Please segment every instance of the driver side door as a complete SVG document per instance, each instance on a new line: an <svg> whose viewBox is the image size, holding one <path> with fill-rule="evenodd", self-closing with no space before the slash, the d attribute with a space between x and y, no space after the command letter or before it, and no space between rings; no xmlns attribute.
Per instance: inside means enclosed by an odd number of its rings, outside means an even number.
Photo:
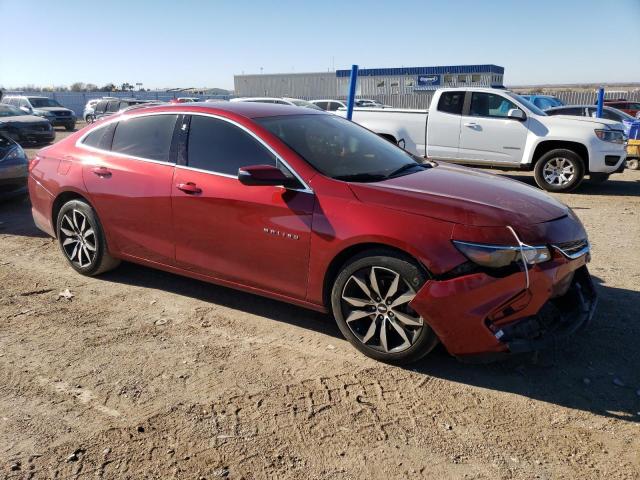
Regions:
<svg viewBox="0 0 640 480"><path fill-rule="evenodd" d="M172 189L172 209L173 223L176 234L175 253L177 265L182 268L218 279L304 300L306 295L311 225L315 198L314 193L304 187L296 190L273 186L244 186L237 178L239 168L252 165L275 165L286 174L291 175L287 168L268 146L245 127L221 117L192 114L184 142L183 157L176 168Z"/></svg>

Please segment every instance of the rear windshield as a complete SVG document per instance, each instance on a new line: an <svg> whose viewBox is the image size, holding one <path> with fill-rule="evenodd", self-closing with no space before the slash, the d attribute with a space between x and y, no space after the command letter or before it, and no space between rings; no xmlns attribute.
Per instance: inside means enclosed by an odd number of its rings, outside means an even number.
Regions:
<svg viewBox="0 0 640 480"><path fill-rule="evenodd" d="M310 114L258 118L254 120L280 139L315 168L326 176L342 180L366 182L384 180L403 166L405 171L413 167L420 170L420 164L408 153L370 131L354 123L334 115Z"/></svg>

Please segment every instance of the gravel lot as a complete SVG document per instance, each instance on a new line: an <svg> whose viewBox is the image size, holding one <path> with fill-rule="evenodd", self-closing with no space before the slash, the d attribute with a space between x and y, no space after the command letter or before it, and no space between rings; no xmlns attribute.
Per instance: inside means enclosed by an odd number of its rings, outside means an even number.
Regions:
<svg viewBox="0 0 640 480"><path fill-rule="evenodd" d="M130 264L98 278L83 278L67 266L55 242L34 228L27 198L0 204L0 474L5 478L234 478L399 478L540 479L640 478L640 322L640 171L627 171L602 185L584 184L576 194L557 196L575 210L587 227L593 246L592 272L598 284L601 304L590 328L552 350L489 365L462 365L439 348L423 361L407 369L377 363L360 355L341 336L330 318L289 305ZM75 296L68 300L57 295L67 288ZM511 176L532 184L530 174Z"/></svg>

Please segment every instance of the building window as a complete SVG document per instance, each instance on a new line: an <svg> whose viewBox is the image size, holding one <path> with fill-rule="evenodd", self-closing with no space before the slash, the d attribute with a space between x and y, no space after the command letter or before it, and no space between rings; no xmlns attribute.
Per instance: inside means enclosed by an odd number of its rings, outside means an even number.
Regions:
<svg viewBox="0 0 640 480"><path fill-rule="evenodd" d="M467 75L458 75L458 77L457 79L459 84L467 83Z"/></svg>
<svg viewBox="0 0 640 480"><path fill-rule="evenodd" d="M453 75L444 75L444 80L443 80L445 84L453 84L454 80L454 79Z"/></svg>
<svg viewBox="0 0 640 480"><path fill-rule="evenodd" d="M414 85L414 80L410 78L406 78L408 79L405 79L405 87L413 87Z"/></svg>
<svg viewBox="0 0 640 480"><path fill-rule="evenodd" d="M397 80L393 81L390 84L391 87L399 87L399 81Z"/></svg>
<svg viewBox="0 0 640 480"><path fill-rule="evenodd" d="M480 83L481 81L481 75L479 74L473 74L471 78L471 82L474 83Z"/></svg>
<svg viewBox="0 0 640 480"><path fill-rule="evenodd" d="M385 86L385 81L383 80L381 80L377 82L376 85L379 88L381 88Z"/></svg>

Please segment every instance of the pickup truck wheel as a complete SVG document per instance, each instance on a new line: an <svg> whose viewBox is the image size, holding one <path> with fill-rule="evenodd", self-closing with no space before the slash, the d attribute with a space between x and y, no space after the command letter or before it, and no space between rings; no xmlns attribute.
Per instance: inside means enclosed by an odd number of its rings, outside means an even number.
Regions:
<svg viewBox="0 0 640 480"><path fill-rule="evenodd" d="M640 159L636 158L631 158L626 161L626 166L628 169L635 170L640 170Z"/></svg>
<svg viewBox="0 0 640 480"><path fill-rule="evenodd" d="M427 279L422 269L410 259L385 250L371 250L352 258L343 268L334 281L331 296L331 306L336 321L344 336L359 350L371 358L394 364L404 364L416 361L430 352L439 343L435 333L421 316L409 306Z"/></svg>
<svg viewBox="0 0 640 480"><path fill-rule="evenodd" d="M542 189L553 192L567 192L576 188L582 181L584 177L584 164L582 158L573 151L565 149L556 149L548 152L539 159L535 166L534 174L536 182Z"/></svg>

